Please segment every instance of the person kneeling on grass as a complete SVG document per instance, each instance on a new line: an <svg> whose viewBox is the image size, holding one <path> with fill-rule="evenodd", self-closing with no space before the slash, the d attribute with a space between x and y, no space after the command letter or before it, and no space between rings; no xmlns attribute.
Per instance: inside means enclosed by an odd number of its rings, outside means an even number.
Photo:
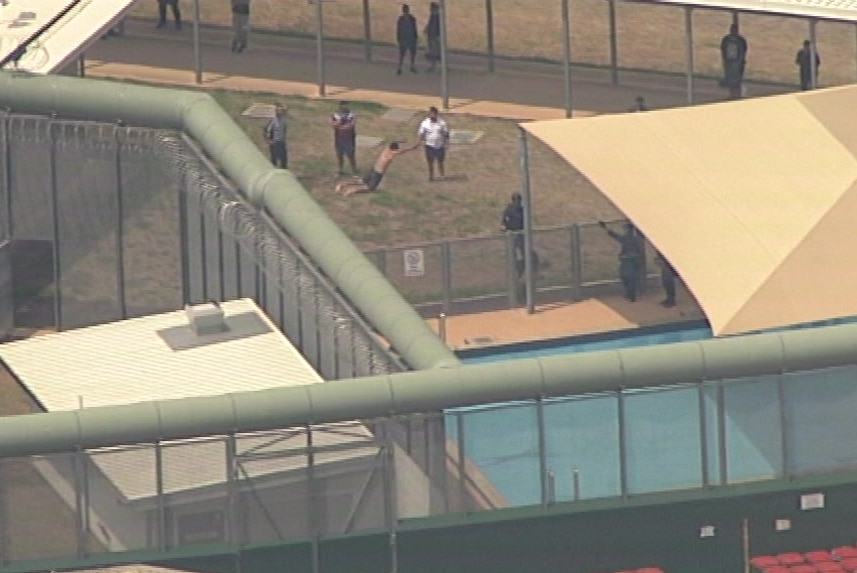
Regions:
<svg viewBox="0 0 857 573"><path fill-rule="evenodd" d="M388 147L384 149L378 157L373 168L363 177L351 182L345 182L341 183L336 186L336 192L341 192L347 197L356 193L363 193L374 192L378 187L393 159L402 154L416 149L420 146L419 142L412 146L406 148L402 148L400 143L395 141L390 143Z"/></svg>

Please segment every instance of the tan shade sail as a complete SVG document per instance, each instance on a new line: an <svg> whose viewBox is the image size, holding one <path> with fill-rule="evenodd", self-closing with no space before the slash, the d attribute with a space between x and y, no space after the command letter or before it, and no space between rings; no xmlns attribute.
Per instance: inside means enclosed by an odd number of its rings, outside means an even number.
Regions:
<svg viewBox="0 0 857 573"><path fill-rule="evenodd" d="M522 124L524 129L550 146L596 185L647 237L672 262L705 311L715 335L731 334L857 314L857 236L857 110L857 85L803 93L677 109Z"/></svg>

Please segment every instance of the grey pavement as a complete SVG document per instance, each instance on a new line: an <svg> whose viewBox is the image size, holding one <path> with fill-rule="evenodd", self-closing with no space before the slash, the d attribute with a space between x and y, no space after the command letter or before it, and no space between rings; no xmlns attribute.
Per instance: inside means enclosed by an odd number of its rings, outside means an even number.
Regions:
<svg viewBox="0 0 857 573"><path fill-rule="evenodd" d="M249 48L242 55L230 52L231 31L205 27L200 30L203 77L202 86L223 87L216 81L228 78L243 78L249 89L299 95L317 95L318 70L316 40L275 34L252 33ZM561 65L497 58L495 72L488 72L486 56L452 53L449 57L449 98L453 107L471 102L502 103L564 110L564 83ZM125 36L111 37L93 44L86 52L87 74L122 77L122 66L136 69L132 79L147 79L147 70L162 70L182 79L178 83L194 84L194 56L191 25L181 31L155 29L152 21L128 19ZM374 46L371 61L367 61L362 43L325 40L324 76L328 97L335 97L347 88L435 98L441 103L441 77L439 73L425 73L425 65L420 65L420 74L395 75L396 52L392 46ZM582 114L620 112L632 106L636 95L643 95L652 109L687 105L687 79L681 76L620 70L618 85L612 84L608 69L572 66L572 108ZM726 92L710 78L695 78L695 103L722 101ZM749 93L754 96L781 93L789 88L763 84L750 84ZM288 82L304 85L302 90L290 88ZM159 74L151 72L151 81L159 81ZM254 89L252 79L260 80Z"/></svg>

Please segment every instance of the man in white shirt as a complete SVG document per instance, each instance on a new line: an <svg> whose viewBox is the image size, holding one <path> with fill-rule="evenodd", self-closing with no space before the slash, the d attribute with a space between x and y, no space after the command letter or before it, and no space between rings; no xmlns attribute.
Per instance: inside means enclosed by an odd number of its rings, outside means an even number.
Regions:
<svg viewBox="0 0 857 573"><path fill-rule="evenodd" d="M449 140L449 130L446 121L440 118L436 106L429 108L429 116L420 123L418 134L420 141L424 146L429 172L429 181L434 181L434 166L437 162L438 172L441 179L445 177L444 164L446 148Z"/></svg>

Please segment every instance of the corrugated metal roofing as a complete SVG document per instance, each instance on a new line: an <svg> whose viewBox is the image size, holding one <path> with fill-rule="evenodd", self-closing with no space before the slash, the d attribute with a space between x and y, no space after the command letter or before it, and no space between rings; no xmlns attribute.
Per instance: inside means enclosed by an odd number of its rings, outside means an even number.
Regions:
<svg viewBox="0 0 857 573"><path fill-rule="evenodd" d="M0 345L0 357L47 411L60 411L91 407L219 394L324 382L320 376L251 299L220 303L227 320L253 313L267 326L267 332L240 337L213 335L223 340L175 351L159 333L189 324L184 310L83 328ZM164 494L181 493L226 482L226 446L223 440L201 440L167 444L162 453ZM238 479L258 478L306 468L307 431L301 427L270 433L238 436L236 453L241 463ZM143 447L92 452L91 459L128 501L140 501L156 495L155 449ZM355 421L312 428L313 448L334 447L315 454L314 465L319 466L374 456L379 448L371 444L372 433Z"/></svg>
<svg viewBox="0 0 857 573"><path fill-rule="evenodd" d="M87 407L121 405L139 402L202 396L321 382L322 378L271 322L252 300L242 299L220 304L227 318L250 312L254 313L270 327L268 332L182 350L172 350L157 332L187 325L188 321L183 310L78 329L0 345L0 356L47 411L64 411Z"/></svg>

